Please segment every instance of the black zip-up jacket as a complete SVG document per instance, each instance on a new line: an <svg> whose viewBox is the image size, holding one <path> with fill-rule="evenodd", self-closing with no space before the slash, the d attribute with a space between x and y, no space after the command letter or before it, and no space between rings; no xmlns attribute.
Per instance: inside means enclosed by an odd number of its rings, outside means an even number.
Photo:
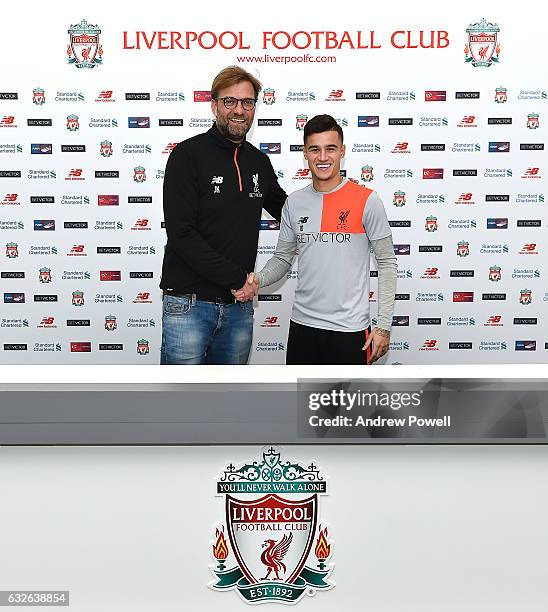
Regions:
<svg viewBox="0 0 548 612"><path fill-rule="evenodd" d="M281 210L286 198L286 192L280 187L268 156L245 140L239 146L225 138L214 124L208 131L179 143L171 153L166 166L163 188L164 217L167 236L160 287L166 292L195 293L208 297L233 297L229 289L240 289L244 284L248 273L254 270L257 251L261 214L263 208L277 220L281 219Z"/></svg>

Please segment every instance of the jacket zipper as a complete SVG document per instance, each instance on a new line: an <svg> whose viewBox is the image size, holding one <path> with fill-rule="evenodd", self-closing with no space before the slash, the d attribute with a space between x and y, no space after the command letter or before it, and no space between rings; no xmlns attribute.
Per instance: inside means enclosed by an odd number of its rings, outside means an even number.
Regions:
<svg viewBox="0 0 548 612"><path fill-rule="evenodd" d="M240 192L242 192L243 191L241 177L239 166L237 160L238 147L236 147L234 153L234 164L235 164L238 176L239 188Z"/></svg>

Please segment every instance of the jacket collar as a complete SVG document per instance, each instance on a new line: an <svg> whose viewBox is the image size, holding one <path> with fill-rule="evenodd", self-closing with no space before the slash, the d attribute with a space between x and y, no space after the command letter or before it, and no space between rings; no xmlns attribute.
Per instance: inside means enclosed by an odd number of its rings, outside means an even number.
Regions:
<svg viewBox="0 0 548 612"><path fill-rule="evenodd" d="M223 135L221 133L217 127L216 121L208 131L207 134L214 139L215 142L221 147L233 149L237 147L241 147L246 146L247 142L245 138L240 144L236 144L228 139Z"/></svg>

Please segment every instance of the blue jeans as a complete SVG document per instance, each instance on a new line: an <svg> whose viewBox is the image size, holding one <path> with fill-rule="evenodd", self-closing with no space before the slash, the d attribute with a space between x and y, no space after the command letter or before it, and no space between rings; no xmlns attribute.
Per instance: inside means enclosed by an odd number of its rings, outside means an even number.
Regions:
<svg viewBox="0 0 548 612"><path fill-rule="evenodd" d="M161 365L226 364L246 364L251 349L253 321L253 302L227 304L219 304L202 301L194 301L188 297L164 295L163 300Z"/></svg>

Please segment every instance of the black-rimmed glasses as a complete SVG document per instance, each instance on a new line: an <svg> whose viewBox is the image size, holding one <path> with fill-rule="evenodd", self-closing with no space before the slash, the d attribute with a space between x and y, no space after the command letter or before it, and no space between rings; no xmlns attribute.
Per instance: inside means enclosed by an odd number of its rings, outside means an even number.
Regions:
<svg viewBox="0 0 548 612"><path fill-rule="evenodd" d="M220 97L215 100L222 100L224 105L226 109L231 110L235 109L240 102L242 107L246 111L254 110L257 100L252 98L248 98L240 99L232 97Z"/></svg>

